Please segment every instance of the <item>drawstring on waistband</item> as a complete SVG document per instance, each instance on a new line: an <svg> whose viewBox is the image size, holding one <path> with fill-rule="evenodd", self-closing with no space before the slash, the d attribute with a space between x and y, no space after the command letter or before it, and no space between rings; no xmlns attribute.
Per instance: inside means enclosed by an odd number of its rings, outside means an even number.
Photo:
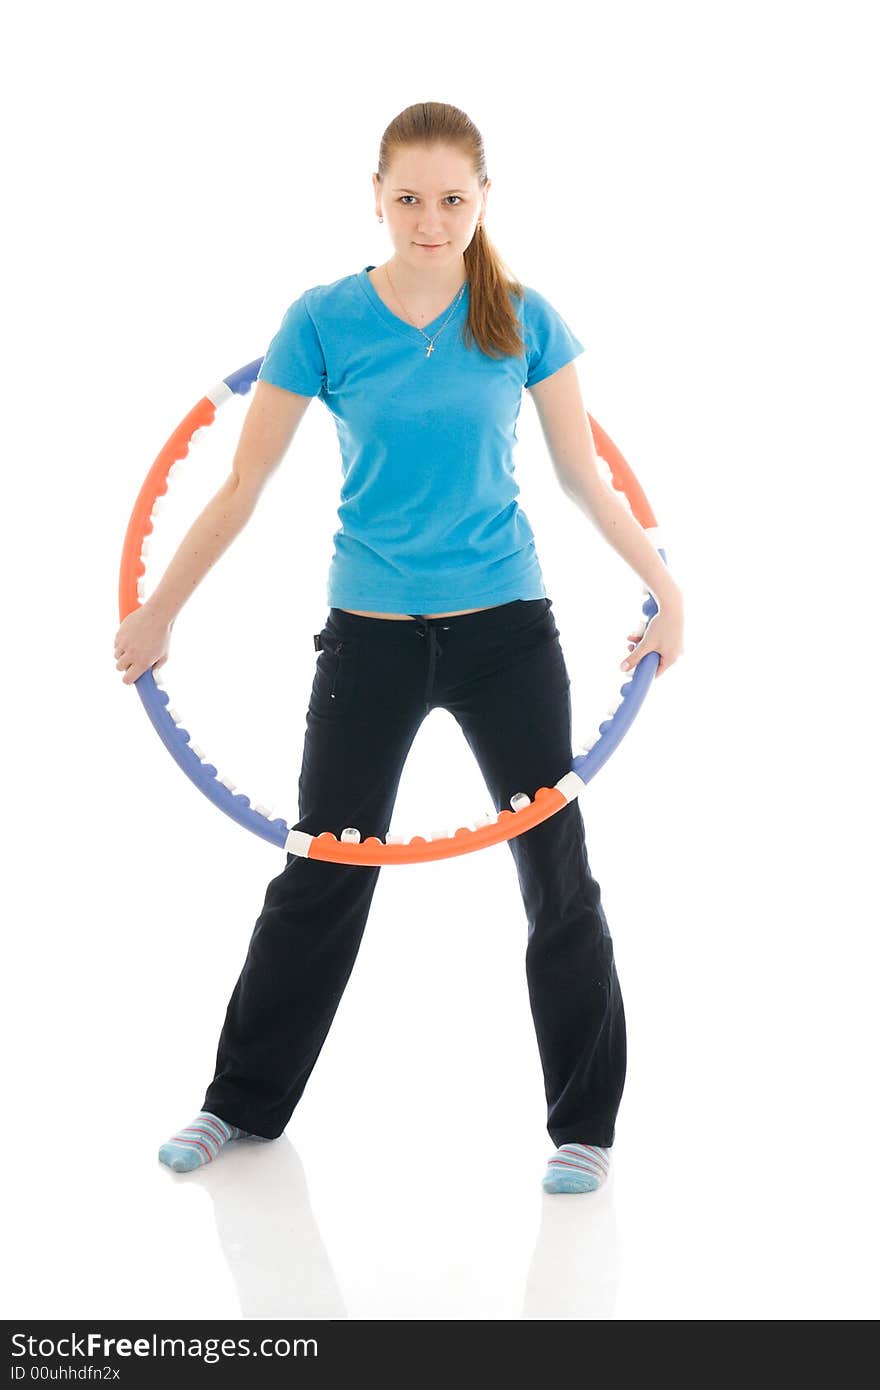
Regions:
<svg viewBox="0 0 880 1390"><path fill-rule="evenodd" d="M432 691L436 661L442 652L437 639L436 624L439 620L429 618L424 615L409 614L416 622L419 636L428 640L429 646L429 653L428 672L425 691L425 705L427 713ZM449 630L449 625L443 624L443 630Z"/></svg>

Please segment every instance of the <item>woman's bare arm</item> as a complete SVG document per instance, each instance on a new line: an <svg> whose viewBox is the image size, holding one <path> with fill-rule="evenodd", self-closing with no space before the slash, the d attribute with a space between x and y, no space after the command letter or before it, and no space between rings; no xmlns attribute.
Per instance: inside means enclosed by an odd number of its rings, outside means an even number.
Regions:
<svg viewBox="0 0 880 1390"><path fill-rule="evenodd" d="M257 381L253 400L245 419L229 476L188 531L147 604L170 624L203 578L240 532L252 514L266 481L283 458L312 397L291 392L264 381Z"/></svg>

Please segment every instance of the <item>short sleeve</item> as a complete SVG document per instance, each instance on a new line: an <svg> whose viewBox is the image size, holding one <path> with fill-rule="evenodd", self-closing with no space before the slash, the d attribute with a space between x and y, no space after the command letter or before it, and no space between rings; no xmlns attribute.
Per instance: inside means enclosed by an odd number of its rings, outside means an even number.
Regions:
<svg viewBox="0 0 880 1390"><path fill-rule="evenodd" d="M326 363L316 327L303 295L293 302L286 311L279 328L269 345L256 379L262 380L299 394L316 397L326 383Z"/></svg>
<svg viewBox="0 0 880 1390"><path fill-rule="evenodd" d="M583 352L584 346L571 330L565 321L544 296L528 287L525 292L524 315L527 368L525 387L529 388L551 375Z"/></svg>

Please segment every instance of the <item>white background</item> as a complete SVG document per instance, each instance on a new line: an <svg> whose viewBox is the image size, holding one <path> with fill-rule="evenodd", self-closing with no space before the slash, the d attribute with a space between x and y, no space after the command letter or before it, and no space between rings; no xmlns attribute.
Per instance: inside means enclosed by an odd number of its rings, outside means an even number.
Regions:
<svg viewBox="0 0 880 1390"><path fill-rule="evenodd" d="M1 87L7 136L4 283L5 989L6 1317L859 1319L876 1316L876 646L877 388L876 47L868 3L481 4L462 15L438 7L179 3L17 7L7 24ZM268 883L284 856L216 810L174 766L113 660L120 551L132 504L162 443L207 388L264 352L288 303L304 289L386 260L391 244L375 217L370 179L384 126L413 100L451 101L482 129L492 181L486 229L513 274L548 296L588 348L577 364L588 409L623 451L650 499L686 606L685 655L656 682L633 729L581 798L590 856L613 934L628 1023L629 1063L608 1184L590 1197L545 1196L539 1184L551 1146L524 975L525 916L508 847L382 873L356 968L302 1102L278 1144L229 1147L209 1169L178 1177L156 1162L158 1144L194 1116L211 1076L219 1027ZM331 418L315 404L246 528L179 615L163 679L194 737L238 786L291 820L341 475ZM576 741L605 713L642 583L559 490L529 398L520 415L517 473L571 674ZM486 788L452 716L436 710L423 725L404 773L393 830L412 833L492 809ZM233 400L193 448L158 527L147 588L228 471L247 402Z"/></svg>

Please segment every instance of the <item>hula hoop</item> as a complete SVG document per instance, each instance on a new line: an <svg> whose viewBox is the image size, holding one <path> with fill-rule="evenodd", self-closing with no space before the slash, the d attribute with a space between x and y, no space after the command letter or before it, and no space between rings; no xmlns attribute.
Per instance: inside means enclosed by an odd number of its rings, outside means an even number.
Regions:
<svg viewBox="0 0 880 1390"><path fill-rule="evenodd" d="M384 865L424 862L469 853L514 838L554 815L582 792L628 732L650 688L659 660L659 652L648 652L620 687L620 700L608 709L591 738L577 745L584 752L573 758L571 769L552 787L540 786L532 798L520 791L511 798L512 810L502 809L497 816L487 815L459 827L451 837L444 832L429 835L369 837L361 843L358 828L344 828L339 838L330 830L314 835L292 828L270 809L239 792L191 738L178 713L171 705L162 680L149 668L134 683L149 719L169 753L194 785L228 816L263 839L297 856L343 864ZM144 601L144 560L149 551L151 534L170 480L186 456L195 433L213 423L218 408L235 395L248 394L263 362L262 356L228 376L210 390L183 419L158 454L140 490L129 521L122 552L119 579L120 622ZM605 478L644 529L666 564L666 555L657 542L657 522L640 484L618 448L588 412L596 448ZM659 608L649 590L643 587L642 624L635 630L641 635Z"/></svg>

